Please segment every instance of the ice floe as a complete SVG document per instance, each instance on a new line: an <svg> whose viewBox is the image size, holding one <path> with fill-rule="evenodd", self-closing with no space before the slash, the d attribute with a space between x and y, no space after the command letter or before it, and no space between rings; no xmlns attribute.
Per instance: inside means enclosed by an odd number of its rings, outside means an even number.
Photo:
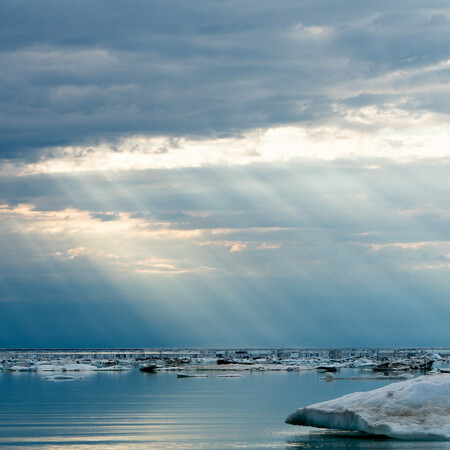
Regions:
<svg viewBox="0 0 450 450"><path fill-rule="evenodd" d="M437 439L450 440L450 374L439 374L430 376L423 376L406 381L390 384L381 388L366 392L358 392L328 401L319 403L296 410L286 418L286 423L292 424L352 431L359 431L401 439L412 439L416 440Z"/></svg>
<svg viewBox="0 0 450 450"><path fill-rule="evenodd" d="M42 378L49 381L70 381L79 379L83 379L83 377L79 376L68 375L62 374L59 374L55 375L49 376Z"/></svg>
<svg viewBox="0 0 450 450"><path fill-rule="evenodd" d="M433 369L443 372L450 370L450 349L295 349L184 349L119 349L25 350L16 350L0 349L0 373L2 367L4 372L92 372L115 371L126 372L133 369L144 371L172 371L181 372L192 369L215 372L234 373L269 371L279 371L294 372L316 369L320 372L339 372L335 380L348 379L348 368L357 368L361 376L383 374L382 379L397 379L404 374L414 375L417 371L428 372Z"/></svg>
<svg viewBox="0 0 450 450"><path fill-rule="evenodd" d="M99 369L95 366L87 364L66 364L62 365L48 364L37 365L37 372L57 372L61 371L66 372L94 371Z"/></svg>
<svg viewBox="0 0 450 450"><path fill-rule="evenodd" d="M113 372L122 371L128 371L133 369L133 367L132 366L114 365L115 366L97 367L93 370L98 371L106 372L115 371Z"/></svg>
<svg viewBox="0 0 450 450"><path fill-rule="evenodd" d="M206 378L209 376L205 374L191 373L177 373L177 377L180 378Z"/></svg>

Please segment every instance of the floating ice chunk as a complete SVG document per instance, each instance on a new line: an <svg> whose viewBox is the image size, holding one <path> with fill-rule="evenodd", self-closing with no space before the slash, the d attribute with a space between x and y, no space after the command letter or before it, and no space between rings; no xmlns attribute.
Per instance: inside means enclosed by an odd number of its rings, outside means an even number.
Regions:
<svg viewBox="0 0 450 450"><path fill-rule="evenodd" d="M82 377L78 376L68 375L62 374L59 374L55 375L44 377L45 380L54 381L67 381L71 380L82 379Z"/></svg>
<svg viewBox="0 0 450 450"><path fill-rule="evenodd" d="M209 376L205 374L189 373L177 373L177 377L180 378L205 378Z"/></svg>
<svg viewBox="0 0 450 450"><path fill-rule="evenodd" d="M99 369L95 366L88 364L66 364L63 366L63 371L71 371L69 372L77 371L75 372L82 371L95 371Z"/></svg>
<svg viewBox="0 0 450 450"><path fill-rule="evenodd" d="M133 369L133 367L120 365L113 365L115 366L99 367L94 369L94 370L99 371L128 371Z"/></svg>
<svg viewBox="0 0 450 450"><path fill-rule="evenodd" d="M360 431L402 439L441 439L450 440L450 374L441 374L430 376L424 376L406 381L395 383L367 392L357 392L332 400L316 404L296 410L286 418L286 423L299 425L355 431Z"/></svg>
<svg viewBox="0 0 450 450"><path fill-rule="evenodd" d="M37 370L38 372L57 371L62 371L62 366L58 365L48 364L37 365Z"/></svg>
<svg viewBox="0 0 450 450"><path fill-rule="evenodd" d="M224 373L226 374L221 374L215 375L216 377L223 378L242 378L243 376L243 375L236 373Z"/></svg>
<svg viewBox="0 0 450 450"><path fill-rule="evenodd" d="M43 364L38 366L37 367L37 371L40 372L47 372L47 371L51 372L58 371L68 372L91 371L95 371L99 369L95 366L87 364L67 364L61 365Z"/></svg>
<svg viewBox="0 0 450 450"><path fill-rule="evenodd" d="M334 374L330 372L326 372L324 376L325 380L328 381L334 381L335 377L335 375Z"/></svg>
<svg viewBox="0 0 450 450"><path fill-rule="evenodd" d="M365 359L361 359L363 360L357 360L354 362L354 366L355 368L364 369L368 368L370 369L378 364L376 363L371 360Z"/></svg>
<svg viewBox="0 0 450 450"><path fill-rule="evenodd" d="M19 366L15 365L17 366L12 366L8 369L9 371L22 372L32 372L36 370L37 369L33 366Z"/></svg>

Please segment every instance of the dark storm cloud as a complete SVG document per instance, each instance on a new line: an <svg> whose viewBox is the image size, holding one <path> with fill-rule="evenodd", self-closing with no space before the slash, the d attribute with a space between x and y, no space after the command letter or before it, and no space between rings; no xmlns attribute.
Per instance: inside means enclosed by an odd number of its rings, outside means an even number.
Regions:
<svg viewBox="0 0 450 450"><path fill-rule="evenodd" d="M44 0L38 3L30 1L4 2L0 5L0 153L5 157L33 155L36 148L84 142L88 144L126 134L209 135L234 134L246 129L298 122L331 121L336 114L331 106L336 100L343 101L349 94L340 94L338 86L343 83L359 82L399 69L418 68L450 58L447 42L450 28L443 1L360 2L292 1L273 2L203 1L184 2L180 1L153 2L85 1L63 2ZM441 111L444 107L438 96L410 102L407 106ZM336 94L329 95L329 89L334 87ZM381 99L372 97L376 105Z"/></svg>

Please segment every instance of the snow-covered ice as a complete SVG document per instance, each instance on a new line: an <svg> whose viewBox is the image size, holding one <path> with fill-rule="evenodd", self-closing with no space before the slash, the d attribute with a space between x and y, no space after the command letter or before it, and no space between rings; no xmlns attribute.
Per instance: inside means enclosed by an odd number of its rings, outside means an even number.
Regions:
<svg viewBox="0 0 450 450"><path fill-rule="evenodd" d="M14 372L32 372L36 370L34 366L24 366L14 365L16 366L12 366L7 370Z"/></svg>
<svg viewBox="0 0 450 450"><path fill-rule="evenodd" d="M296 410L286 418L286 423L292 424L352 431L360 431L402 439L426 440L431 439L441 439L450 440L450 374L440 374L429 376L423 376L406 381L395 383L367 392L357 392L332 400L316 404Z"/></svg>
<svg viewBox="0 0 450 450"><path fill-rule="evenodd" d="M128 371L133 369L133 367L120 365L115 365L111 366L103 367L98 367L95 369L93 370L98 371L103 371L101 372L110 371L116 371L114 372L121 371Z"/></svg>
<svg viewBox="0 0 450 450"><path fill-rule="evenodd" d="M59 371L70 372L91 371L95 371L99 369L94 366L87 364L65 364L61 365L49 364L42 364L37 366L37 372L50 372Z"/></svg>

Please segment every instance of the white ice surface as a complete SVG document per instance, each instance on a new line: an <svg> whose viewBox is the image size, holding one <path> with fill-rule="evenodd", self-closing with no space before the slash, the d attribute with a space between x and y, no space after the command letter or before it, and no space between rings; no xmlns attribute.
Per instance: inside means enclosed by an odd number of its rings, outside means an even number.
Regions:
<svg viewBox="0 0 450 450"><path fill-rule="evenodd" d="M95 371L99 369L94 366L87 364L65 364L61 365L47 364L37 365L37 372L47 372L62 371L66 372L66 371L70 372L89 371Z"/></svg>
<svg viewBox="0 0 450 450"><path fill-rule="evenodd" d="M424 439L441 439L450 440L450 374L439 374L430 376L424 376L401 382L391 384L384 387L367 392L357 392L332 400L316 404L296 410L286 418L286 423L292 424L352 431L361 431L373 434L384 435L395 438L420 440Z"/></svg>
<svg viewBox="0 0 450 450"><path fill-rule="evenodd" d="M35 368L33 367L28 366L24 366L14 365L16 366L12 366L7 370L11 371L24 372L31 372L35 370Z"/></svg>
<svg viewBox="0 0 450 450"><path fill-rule="evenodd" d="M73 380L82 379L82 377L80 376L67 375L59 374L60 375L55 375L44 377L43 379L51 381L69 381Z"/></svg>
<svg viewBox="0 0 450 450"><path fill-rule="evenodd" d="M115 366L100 367L93 370L100 371L128 371L133 369L133 367L120 365L113 365Z"/></svg>

